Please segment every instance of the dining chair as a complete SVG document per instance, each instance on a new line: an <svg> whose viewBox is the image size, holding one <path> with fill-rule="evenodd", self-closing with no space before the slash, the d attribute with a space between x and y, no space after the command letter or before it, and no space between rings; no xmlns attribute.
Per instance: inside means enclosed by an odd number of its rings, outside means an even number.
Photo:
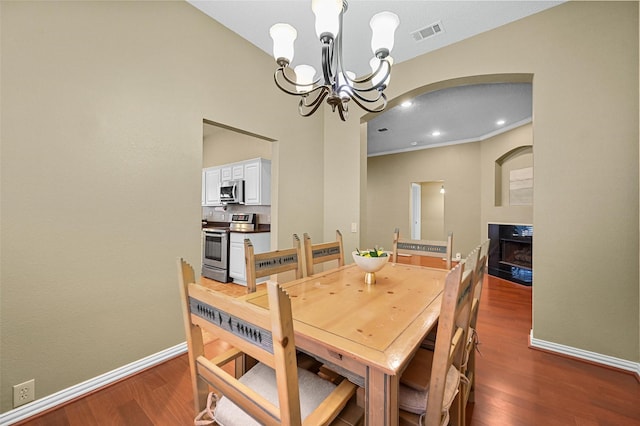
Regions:
<svg viewBox="0 0 640 426"><path fill-rule="evenodd" d="M337 266L343 266L345 262L344 258L343 241L341 232L336 229L336 241L322 243L312 244L311 239L307 233L304 233L303 238L304 244L306 271L307 276L310 276L314 274L314 266L317 264L337 260Z"/></svg>
<svg viewBox="0 0 640 426"><path fill-rule="evenodd" d="M460 263L464 263L464 268L463 279L468 277L466 275L473 274L467 278L470 279L475 283L474 274L478 265L478 261L480 246L478 246ZM421 347L430 350L434 351L437 334L437 328L434 328L421 343Z"/></svg>
<svg viewBox="0 0 640 426"><path fill-rule="evenodd" d="M449 233L446 241L422 240L417 240L405 239L400 237L399 228L395 228L393 239L393 258L395 263L399 263L398 255L426 256L444 259L446 263L446 269L451 269L452 265L452 255L453 233Z"/></svg>
<svg viewBox="0 0 640 426"><path fill-rule="evenodd" d="M293 248L272 251L261 253L254 253L254 247L249 239L244 239L245 251L245 258L247 293L252 293L256 291L256 280L259 278L288 271L294 271L296 280L303 277L302 260L299 236L293 233Z"/></svg>
<svg viewBox="0 0 640 426"><path fill-rule="evenodd" d="M471 274L464 274L465 264L461 263L447 273L438 322L435 349L431 351L423 348L419 348L402 374L400 381L398 401L399 405L399 425L439 426L448 424L459 425L461 420L459 389L461 377L460 369L463 361L463 352L467 337L473 285Z"/></svg>
<svg viewBox="0 0 640 426"><path fill-rule="evenodd" d="M194 424L218 424L227 426L240 425L302 425L326 425L337 419L344 408L353 409L356 386L347 380L335 384L307 371L297 367L291 304L289 297L277 283L267 282L269 309L265 309L207 288L191 280L193 271L189 274L190 265L178 258L180 289L194 397L194 406L197 416ZM231 344L233 348L211 359L205 356L202 341L203 330ZM223 366L245 355L260 361L243 375L228 373Z"/></svg>
<svg viewBox="0 0 640 426"><path fill-rule="evenodd" d="M476 354L478 351L479 339L476 327L484 278L487 265L489 240L485 240L477 249L478 253L478 257L474 271L474 277L473 296L470 314L469 327L467 343L465 347L463 363L463 373L467 379L461 382L460 392L462 396L461 400L462 415L462 419L466 421L466 409L467 403L473 403L476 378L475 374Z"/></svg>
<svg viewBox="0 0 640 426"><path fill-rule="evenodd" d="M262 253L255 254L253 246L249 239L245 239L245 256L247 287L247 293L252 293L256 291L257 279L263 277L278 273L290 271L295 271L295 279L303 278L302 259L299 236L293 233L293 248ZM297 352L297 358L298 366L312 372L317 372L323 364L314 358L302 352Z"/></svg>

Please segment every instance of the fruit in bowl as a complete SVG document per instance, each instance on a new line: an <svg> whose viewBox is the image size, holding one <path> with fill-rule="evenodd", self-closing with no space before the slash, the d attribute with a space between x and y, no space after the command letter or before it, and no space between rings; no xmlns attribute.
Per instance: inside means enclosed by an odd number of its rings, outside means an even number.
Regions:
<svg viewBox="0 0 640 426"><path fill-rule="evenodd" d="M375 284L375 272L376 272L383 268L390 258L389 253L377 248L376 249L366 250L356 250L352 252L352 256L357 266L365 272L365 283L370 284Z"/></svg>

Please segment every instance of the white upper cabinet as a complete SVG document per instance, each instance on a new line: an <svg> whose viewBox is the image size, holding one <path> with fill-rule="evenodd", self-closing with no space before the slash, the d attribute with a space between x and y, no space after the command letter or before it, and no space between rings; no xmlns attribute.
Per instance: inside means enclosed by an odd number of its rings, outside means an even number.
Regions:
<svg viewBox="0 0 640 426"><path fill-rule="evenodd" d="M221 205L220 198L221 170L220 166L203 169L203 195L204 195L202 204L206 206L216 206Z"/></svg>
<svg viewBox="0 0 640 426"><path fill-rule="evenodd" d="M271 161L263 158L258 158L235 163L222 165L203 169L202 206L218 206L222 205L219 192L221 184L228 181L233 180L243 179L245 182L244 192L246 205L271 205Z"/></svg>
<svg viewBox="0 0 640 426"><path fill-rule="evenodd" d="M242 163L240 164L236 164L232 166L232 179L234 180L243 179L244 177L244 164Z"/></svg>
<svg viewBox="0 0 640 426"><path fill-rule="evenodd" d="M245 205L271 205L271 161L266 159L258 158L259 159L249 160L244 163L245 197Z"/></svg>
<svg viewBox="0 0 640 426"><path fill-rule="evenodd" d="M232 178L232 168L229 164L225 166L221 166L221 182L226 182L231 180Z"/></svg>

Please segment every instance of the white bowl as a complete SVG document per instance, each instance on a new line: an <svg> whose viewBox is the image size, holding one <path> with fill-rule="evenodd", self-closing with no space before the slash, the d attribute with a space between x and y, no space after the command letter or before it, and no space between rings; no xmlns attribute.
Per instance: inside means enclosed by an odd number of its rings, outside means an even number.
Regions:
<svg viewBox="0 0 640 426"><path fill-rule="evenodd" d="M375 272L376 272L383 268L385 264L389 261L390 256L387 251L387 256L381 257L368 257L360 256L356 251L352 251L352 256L355 262L359 268L366 272L365 277L365 284L375 284Z"/></svg>

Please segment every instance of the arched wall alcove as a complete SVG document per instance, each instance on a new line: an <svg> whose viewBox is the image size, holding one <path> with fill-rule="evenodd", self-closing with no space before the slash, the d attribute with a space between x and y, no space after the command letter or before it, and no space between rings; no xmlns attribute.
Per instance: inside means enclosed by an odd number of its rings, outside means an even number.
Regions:
<svg viewBox="0 0 640 426"><path fill-rule="evenodd" d="M494 205L497 207L507 205L532 205L532 201L528 203L529 195L525 195L523 200L512 200L512 193L517 194L513 191L528 192L533 192L533 146L530 145L515 147L496 159L494 168L495 172L494 187Z"/></svg>

